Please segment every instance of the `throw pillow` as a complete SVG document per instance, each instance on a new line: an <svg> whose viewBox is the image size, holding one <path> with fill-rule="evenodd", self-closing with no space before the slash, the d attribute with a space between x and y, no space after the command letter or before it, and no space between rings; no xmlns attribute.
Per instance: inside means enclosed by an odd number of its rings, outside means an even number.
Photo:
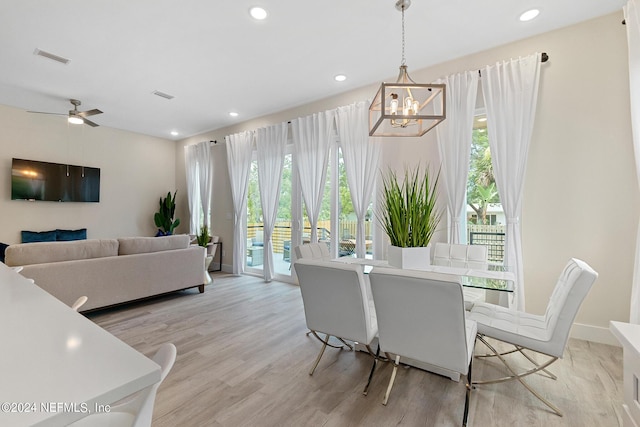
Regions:
<svg viewBox="0 0 640 427"><path fill-rule="evenodd" d="M21 233L22 239L22 243L41 242L52 242L56 241L56 231L54 230L41 232L27 231L23 230Z"/></svg>
<svg viewBox="0 0 640 427"><path fill-rule="evenodd" d="M55 229L56 236L56 240L59 241L87 240L87 228L81 228L83 229L71 230Z"/></svg>
<svg viewBox="0 0 640 427"><path fill-rule="evenodd" d="M0 242L0 262L4 263L5 261L5 254L6 248L10 245L5 244Z"/></svg>

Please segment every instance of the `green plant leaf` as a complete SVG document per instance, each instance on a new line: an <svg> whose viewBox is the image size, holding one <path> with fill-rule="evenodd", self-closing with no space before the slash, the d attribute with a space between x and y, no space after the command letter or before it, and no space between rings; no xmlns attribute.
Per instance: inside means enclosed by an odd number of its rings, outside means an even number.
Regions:
<svg viewBox="0 0 640 427"><path fill-rule="evenodd" d="M420 247L427 246L431 240L440 220L441 215L436 206L437 198L437 187L439 179L439 171L435 179L431 179L428 168L421 174L419 165L413 170L405 168L403 180L399 180L397 174L389 168L387 175L382 177L383 184L381 193L382 199L381 206L376 214L392 245L402 247Z"/></svg>

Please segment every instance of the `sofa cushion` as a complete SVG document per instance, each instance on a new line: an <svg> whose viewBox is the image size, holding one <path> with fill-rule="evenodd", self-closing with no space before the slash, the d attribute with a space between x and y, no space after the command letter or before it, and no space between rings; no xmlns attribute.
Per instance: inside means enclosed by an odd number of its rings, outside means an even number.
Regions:
<svg viewBox="0 0 640 427"><path fill-rule="evenodd" d="M56 235L56 240L59 241L85 240L87 239L87 231L86 227L81 229L73 230L55 229Z"/></svg>
<svg viewBox="0 0 640 427"><path fill-rule="evenodd" d="M173 235L157 237L140 237L118 238L119 246L118 255L129 255L143 253L157 252L169 250L182 249L189 247L190 243L190 236L185 234L181 235Z"/></svg>
<svg viewBox="0 0 640 427"><path fill-rule="evenodd" d="M114 239L103 239L99 240L83 240L63 242L41 242L35 243L10 245L6 250L5 255L5 263L9 266L18 266L85 259L106 257L118 255L118 241Z"/></svg>
<svg viewBox="0 0 640 427"><path fill-rule="evenodd" d="M56 242L56 231L54 230L48 231L38 232L23 230L21 234L22 243L43 242Z"/></svg>

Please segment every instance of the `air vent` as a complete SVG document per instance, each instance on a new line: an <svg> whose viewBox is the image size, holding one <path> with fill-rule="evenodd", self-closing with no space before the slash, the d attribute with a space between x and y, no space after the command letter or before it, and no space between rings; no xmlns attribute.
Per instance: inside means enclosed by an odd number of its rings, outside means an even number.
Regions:
<svg viewBox="0 0 640 427"><path fill-rule="evenodd" d="M49 52L44 51L40 49L36 48L34 52L35 55L44 57L55 61L67 65L70 61L71 60L54 54Z"/></svg>
<svg viewBox="0 0 640 427"><path fill-rule="evenodd" d="M160 91L158 91L157 90L153 92L153 94L166 99L170 99L169 100L174 98L174 96Z"/></svg>

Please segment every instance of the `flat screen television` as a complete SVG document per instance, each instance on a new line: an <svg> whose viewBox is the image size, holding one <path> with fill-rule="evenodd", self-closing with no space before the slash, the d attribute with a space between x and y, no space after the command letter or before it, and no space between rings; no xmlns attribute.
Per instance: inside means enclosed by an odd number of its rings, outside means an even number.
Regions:
<svg viewBox="0 0 640 427"><path fill-rule="evenodd" d="M18 200L54 201L61 202L99 202L100 190L100 169L91 167L61 164L13 158L12 163L11 190L11 200Z"/></svg>

